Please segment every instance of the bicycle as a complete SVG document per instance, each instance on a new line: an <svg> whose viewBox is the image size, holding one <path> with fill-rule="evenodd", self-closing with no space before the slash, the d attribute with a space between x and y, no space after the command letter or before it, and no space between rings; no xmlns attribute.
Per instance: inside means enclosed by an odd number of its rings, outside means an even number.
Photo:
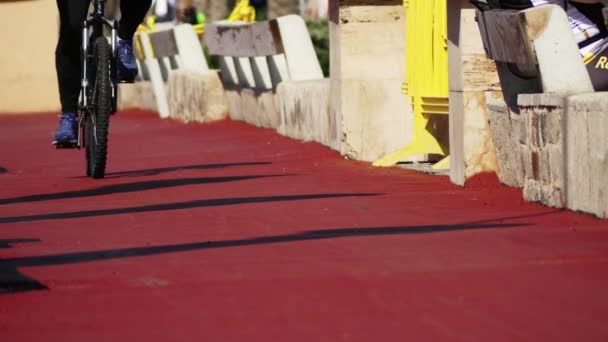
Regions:
<svg viewBox="0 0 608 342"><path fill-rule="evenodd" d="M93 0L93 10L83 23L82 30L81 67L82 74L78 108L79 112L78 136L77 147L79 149L84 146L86 158L86 175L98 179L105 176L110 115L116 113L118 85L117 62L116 52L118 23L105 17L105 0ZM104 33L104 29L109 31L110 42Z"/></svg>

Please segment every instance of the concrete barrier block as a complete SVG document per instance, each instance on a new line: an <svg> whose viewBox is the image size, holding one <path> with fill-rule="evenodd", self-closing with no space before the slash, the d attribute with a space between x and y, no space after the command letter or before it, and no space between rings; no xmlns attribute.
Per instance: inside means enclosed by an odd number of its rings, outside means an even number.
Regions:
<svg viewBox="0 0 608 342"><path fill-rule="evenodd" d="M161 118L167 118L170 116L168 103L166 97L166 90L162 74L161 65L158 60L154 56L153 48L148 34L144 32L139 33L145 57L146 68L149 74L151 83L154 90L157 111Z"/></svg>
<svg viewBox="0 0 608 342"><path fill-rule="evenodd" d="M303 18L298 15L287 15L277 19L287 65L289 70L290 80L306 80L323 79L323 74L315 52L311 38Z"/></svg>
<svg viewBox="0 0 608 342"><path fill-rule="evenodd" d="M564 109L564 97L556 94L519 94L518 101L521 117L523 121L524 137L521 152L524 174L524 199L528 201L537 201L549 206L561 208L566 204L566 186L563 175L564 165L563 153L564 149L562 136Z"/></svg>
<svg viewBox="0 0 608 342"><path fill-rule="evenodd" d="M243 121L255 126L261 127L261 123L260 116L262 114L258 104L257 98L254 90L249 88L241 88L239 93L241 98L241 110Z"/></svg>
<svg viewBox="0 0 608 342"><path fill-rule="evenodd" d="M281 122L277 130L280 134L296 139L307 141L314 141L338 151L340 150L340 146L336 116L330 114L329 100L329 94L330 82L328 78L323 80L307 81L287 81L282 83L278 86L276 95L277 107L280 113Z"/></svg>
<svg viewBox="0 0 608 342"><path fill-rule="evenodd" d="M476 174L486 172L494 172L498 169L495 149L489 127L489 116L486 103L486 97L484 92L478 91L467 91L461 93L464 111L462 129L461 133L463 141L463 156L465 165L465 178L469 178ZM496 96L499 92L491 92L491 94Z"/></svg>
<svg viewBox="0 0 608 342"><path fill-rule="evenodd" d="M245 121L243 110L243 105L241 96L239 88L234 87L225 90L225 95L227 100L228 106L229 115L232 120L241 121Z"/></svg>
<svg viewBox="0 0 608 342"><path fill-rule="evenodd" d="M398 3L384 6L360 6L355 3L345 5L336 3L332 9L332 17L330 21L330 59L331 77L330 102L331 114L338 124L341 153L349 158L366 161L374 161L405 146L411 141L413 133L413 117L412 106L407 96L401 90L405 75L405 15L403 5ZM415 156L408 160L421 160L420 156Z"/></svg>
<svg viewBox="0 0 608 342"><path fill-rule="evenodd" d="M245 122L258 127L277 129L280 123L280 116L276 106L274 93L271 90L265 91L256 90L248 88L234 87L226 90L226 96L228 104L230 118L234 120Z"/></svg>
<svg viewBox="0 0 608 342"><path fill-rule="evenodd" d="M511 112L499 92L486 92L485 94L489 119L489 131L491 135L495 151L497 162L497 174L501 183L514 187L523 187L524 173L524 166L522 163L523 158L520 154L525 154L525 159L529 161L530 152L525 153L520 150L520 141L523 129L523 123L519 114Z"/></svg>
<svg viewBox="0 0 608 342"><path fill-rule="evenodd" d="M193 27L188 24L181 24L174 27L174 35L177 48L179 52L180 68L187 69L207 71L209 70L199 39Z"/></svg>
<svg viewBox="0 0 608 342"><path fill-rule="evenodd" d="M532 180L525 183L523 187L523 195L526 200L530 202L540 202L542 198L541 189L541 185L537 182Z"/></svg>
<svg viewBox="0 0 608 342"><path fill-rule="evenodd" d="M521 179L521 183L525 188L525 184L523 180L525 174L529 176L529 178L534 179L534 177L529 175L533 175L533 156L532 151L529 146L525 145L521 145L520 147L521 155L521 163L523 174L521 175L522 181Z"/></svg>
<svg viewBox="0 0 608 342"><path fill-rule="evenodd" d="M259 127L269 128L276 129L279 127L281 119L280 118L280 113L277 106L276 99L276 95L273 91L269 90L263 91L256 91L257 95L257 99L258 107L260 111L259 120Z"/></svg>
<svg viewBox="0 0 608 342"><path fill-rule="evenodd" d="M119 84L118 99L118 109L122 110L135 108L154 111L157 111L156 101L152 84L150 81L140 81L132 84Z"/></svg>
<svg viewBox="0 0 608 342"><path fill-rule="evenodd" d="M566 160L567 207L573 210L578 210L591 213L601 218L608 218L608 93L593 93L570 96L566 100L565 124L568 130L565 132L566 146L565 156Z"/></svg>
<svg viewBox="0 0 608 342"><path fill-rule="evenodd" d="M274 94L272 91L259 91L248 88L244 88L240 90L241 120L257 127L276 129L279 125L280 120L278 112L275 105Z"/></svg>
<svg viewBox="0 0 608 342"><path fill-rule="evenodd" d="M556 145L552 145L548 150L548 154L550 171L550 182L554 184L564 184L564 171L565 173L563 150L562 146Z"/></svg>
<svg viewBox="0 0 608 342"><path fill-rule="evenodd" d="M451 0L447 2L448 20L448 45L450 104L449 122L450 138L450 179L454 184L464 185L466 179L480 172L499 172L499 167L489 125L489 114L486 108L486 92L498 92L501 88L494 63L486 58L473 7L468 0ZM502 181L507 184L514 184L503 176Z"/></svg>
<svg viewBox="0 0 608 342"><path fill-rule="evenodd" d="M372 162L408 144L412 137L412 125L411 116L406 115L411 107L408 97L400 92L401 80L369 80L342 80L340 92L341 127L341 153L349 158L359 160Z"/></svg>
<svg viewBox="0 0 608 342"><path fill-rule="evenodd" d="M217 72L185 70L176 70L170 73L167 85L167 95L170 113L172 118L185 122L208 122L223 119L228 116L228 106L221 81Z"/></svg>

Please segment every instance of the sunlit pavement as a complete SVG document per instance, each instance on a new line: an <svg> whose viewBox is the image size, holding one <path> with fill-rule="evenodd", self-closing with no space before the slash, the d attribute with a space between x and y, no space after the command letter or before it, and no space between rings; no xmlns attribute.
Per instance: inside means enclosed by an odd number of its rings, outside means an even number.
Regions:
<svg viewBox="0 0 608 342"><path fill-rule="evenodd" d="M366 163L349 161L320 145L287 139L273 132L230 121L201 125L159 120L153 113L124 112L112 118L107 179L95 180L84 177L84 151L54 150L50 143L58 119L55 114L0 116L0 341L485 341L608 341L608 223L588 216L522 202L520 190L502 187L490 176L477 177L464 189L450 184L447 177L431 176L397 168L377 169Z"/></svg>

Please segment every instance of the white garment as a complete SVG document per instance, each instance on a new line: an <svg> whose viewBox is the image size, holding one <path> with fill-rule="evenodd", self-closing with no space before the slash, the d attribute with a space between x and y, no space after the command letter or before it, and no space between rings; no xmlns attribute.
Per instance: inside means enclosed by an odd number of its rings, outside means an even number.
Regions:
<svg viewBox="0 0 608 342"><path fill-rule="evenodd" d="M569 20L571 28L577 43L580 43L600 33L599 28L572 5L568 5L566 10ZM594 54L598 52L603 44L601 39L580 49L581 55L586 56L591 53ZM530 0L535 7L543 5L552 4L562 7L564 6L564 0Z"/></svg>
<svg viewBox="0 0 608 342"><path fill-rule="evenodd" d="M175 7L175 0L155 0L152 6L154 14L160 17L163 17L167 15L169 11L169 7Z"/></svg>

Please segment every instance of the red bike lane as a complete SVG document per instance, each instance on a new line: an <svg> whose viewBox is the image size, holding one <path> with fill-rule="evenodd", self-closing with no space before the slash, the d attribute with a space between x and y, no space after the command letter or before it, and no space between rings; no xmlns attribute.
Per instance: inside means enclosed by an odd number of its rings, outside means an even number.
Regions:
<svg viewBox="0 0 608 342"><path fill-rule="evenodd" d="M0 337L2 341L264 341L602 341L608 340L608 222L588 216L522 202L520 190L499 186L491 176L476 177L466 189L452 185L447 178L397 168L375 169L368 164L346 160L323 146L288 139L273 132L230 121L201 125L159 120L152 112L120 112L111 122L107 178L97 181L84 177L84 151L54 150L49 142L57 120L55 115L0 115Z"/></svg>

